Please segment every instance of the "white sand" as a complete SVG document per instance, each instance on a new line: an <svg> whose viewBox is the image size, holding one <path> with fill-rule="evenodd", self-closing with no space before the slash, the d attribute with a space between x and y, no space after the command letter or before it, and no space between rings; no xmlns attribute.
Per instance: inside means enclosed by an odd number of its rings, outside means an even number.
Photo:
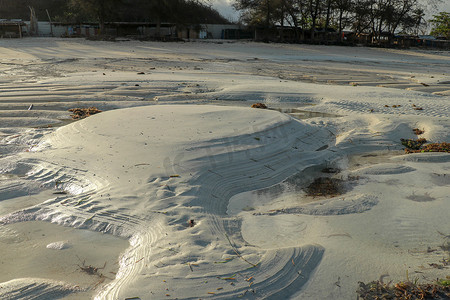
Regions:
<svg viewBox="0 0 450 300"><path fill-rule="evenodd" d="M138 297L142 299L253 298L290 299L355 299L358 281L416 279L427 282L449 275L448 267L437 268L430 266L448 258L450 154L402 154L400 138L415 138L412 128L425 129L423 137L432 142L449 142L449 103L448 89L450 57L446 52L401 51L359 48L277 45L247 43L215 44L202 43L172 44L131 42L119 43L96 43L79 40L25 39L2 42L0 52L0 177L0 249L9 251L13 261L16 241L31 223L38 232L52 233L41 220L99 234L97 243L75 237L43 240L33 237L23 251L35 252L36 259L62 252L73 275L45 270L45 266L18 259L13 263L22 266L0 285L0 298L18 299L17 291L28 285L38 285L26 297L56 295L82 298L119 299ZM345 194L331 198L307 196L303 189L319 176L331 176L344 180ZM320 112L343 116L324 115L300 121L278 111L250 109L248 105L255 101L265 102L269 107ZM56 129L41 125L68 123L68 108L94 106L108 111ZM86 264L101 268L104 261L118 261L117 270L98 269L108 279L99 283L101 276L83 274L78 257L86 258ZM322 173L323 168L340 168L341 172L335 175ZM188 220L195 220L195 226L189 227ZM420 86L429 89L413 91Z"/></svg>

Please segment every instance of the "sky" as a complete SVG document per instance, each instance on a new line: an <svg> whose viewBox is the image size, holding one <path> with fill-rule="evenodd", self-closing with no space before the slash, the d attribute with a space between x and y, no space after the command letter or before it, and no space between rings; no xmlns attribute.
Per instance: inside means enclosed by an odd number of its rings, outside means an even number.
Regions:
<svg viewBox="0 0 450 300"><path fill-rule="evenodd" d="M239 12L236 12L232 7L233 2L234 4L234 0L211 0L212 5L215 9L219 11L220 14L230 21L235 22L239 21Z"/></svg>

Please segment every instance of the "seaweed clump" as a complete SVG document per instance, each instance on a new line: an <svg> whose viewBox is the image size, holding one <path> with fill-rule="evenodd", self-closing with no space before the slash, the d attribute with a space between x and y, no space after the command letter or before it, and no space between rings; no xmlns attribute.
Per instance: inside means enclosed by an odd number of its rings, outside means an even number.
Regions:
<svg viewBox="0 0 450 300"><path fill-rule="evenodd" d="M267 109L267 106L263 103L255 103L251 105L251 108L254 108Z"/></svg>
<svg viewBox="0 0 450 300"><path fill-rule="evenodd" d="M424 145L427 141L423 138L421 138L417 140L407 139L401 139L402 145L406 147L405 149L405 153L414 153L435 152L443 152L450 153L450 143L443 142L441 143L432 143Z"/></svg>
<svg viewBox="0 0 450 300"><path fill-rule="evenodd" d="M73 113L71 116L72 118L76 120L83 119L92 115L103 112L95 107L90 107L88 108L77 108L69 109L69 111Z"/></svg>
<svg viewBox="0 0 450 300"><path fill-rule="evenodd" d="M413 151L416 152L445 152L450 153L450 143L446 143L444 142L442 143L434 143L428 144L423 147L418 151Z"/></svg>
<svg viewBox="0 0 450 300"><path fill-rule="evenodd" d="M425 138L421 138L416 140L410 139L401 139L401 144L407 148L404 150L420 150L421 148L427 141ZM409 153L408 151L407 153Z"/></svg>
<svg viewBox="0 0 450 300"><path fill-rule="evenodd" d="M449 280L439 280L435 283L420 284L412 282L402 282L392 285L389 283L385 284L381 279L377 281L373 281L367 284L359 281L359 288L357 293L362 300L377 299L397 299L401 300L430 299L450 299L450 289Z"/></svg>
<svg viewBox="0 0 450 300"><path fill-rule="evenodd" d="M423 134L424 132L425 131L418 128L414 128L413 130L414 134L419 135Z"/></svg>

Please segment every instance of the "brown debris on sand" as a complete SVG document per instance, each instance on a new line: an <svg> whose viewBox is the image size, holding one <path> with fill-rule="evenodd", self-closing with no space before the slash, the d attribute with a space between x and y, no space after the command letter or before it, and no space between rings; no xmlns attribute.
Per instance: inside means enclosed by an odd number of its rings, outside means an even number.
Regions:
<svg viewBox="0 0 450 300"><path fill-rule="evenodd" d="M443 284L443 281L431 284L419 284L411 282L401 282L391 286L390 282L386 284L379 280L377 281L373 281L367 284L359 281L359 288L357 292L360 299L366 300L373 299L399 299L403 300L424 299L449 299L450 295L450 286L447 284Z"/></svg>
<svg viewBox="0 0 450 300"><path fill-rule="evenodd" d="M106 261L103 267L95 267L90 265L86 265L84 260L83 262L82 260L82 265L78 265L79 269L83 272L89 275L95 275L101 277L103 277L103 274L102 274L98 271L101 270L105 268L106 266ZM81 260L77 255L78 261L79 259L81 263Z"/></svg>
<svg viewBox="0 0 450 300"><path fill-rule="evenodd" d="M450 143L446 143L444 142L442 143L434 143L428 144L424 146L419 149L416 150L408 149L409 148L405 149L406 154L407 153L414 153L433 152L441 152L450 153Z"/></svg>
<svg viewBox="0 0 450 300"><path fill-rule="evenodd" d="M410 139L401 139L401 141L402 145L406 147L405 149L405 153L410 154L408 153L413 153L436 152L443 152L450 153L450 143L445 142L425 144L428 141L424 138L420 138L416 140ZM412 130L418 135L423 133L423 131L416 128Z"/></svg>
<svg viewBox="0 0 450 300"><path fill-rule="evenodd" d="M103 112L95 107L90 107L88 108L75 108L67 110L73 113L71 116L73 119L77 120L85 118L98 113Z"/></svg>
<svg viewBox="0 0 450 300"><path fill-rule="evenodd" d="M418 128L414 128L413 130L414 134L419 135L423 134L424 132L425 131Z"/></svg>
<svg viewBox="0 0 450 300"><path fill-rule="evenodd" d="M255 103L253 104L252 104L251 108L254 108L267 109L267 106L263 103Z"/></svg>
<svg viewBox="0 0 450 300"><path fill-rule="evenodd" d="M304 189L308 196L317 197L321 196L332 197L336 196L341 195L346 191L344 183L344 180L335 178L323 177L319 177L314 180L311 184Z"/></svg>
<svg viewBox="0 0 450 300"><path fill-rule="evenodd" d="M407 152L405 153L410 153L407 151L412 150L420 150L422 147L427 141L425 138L420 138L416 140L412 139L401 139L401 141L402 145L406 147L405 151Z"/></svg>

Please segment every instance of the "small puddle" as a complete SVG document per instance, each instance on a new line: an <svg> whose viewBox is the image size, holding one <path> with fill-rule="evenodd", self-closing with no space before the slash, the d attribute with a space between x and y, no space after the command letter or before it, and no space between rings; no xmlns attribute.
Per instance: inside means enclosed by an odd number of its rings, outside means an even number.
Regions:
<svg viewBox="0 0 450 300"><path fill-rule="evenodd" d="M387 163L391 162L389 158L400 155L404 155L405 152L402 150L396 150L392 151L383 151L371 152L367 153L355 154L349 157L348 166L349 164L349 170L352 170L366 166L379 164L382 163Z"/></svg>
<svg viewBox="0 0 450 300"><path fill-rule="evenodd" d="M75 229L41 221L31 221L4 225L0 225L0 263L2 272L0 272L0 282L5 282L17 278L42 278L62 281L85 288L89 288L90 292L84 294L90 299L94 290L114 279L119 267L120 254L124 252L129 245L127 240L106 234L85 230ZM95 274L90 274L85 270L91 270L97 268Z"/></svg>
<svg viewBox="0 0 450 300"><path fill-rule="evenodd" d="M318 117L325 118L332 118L343 117L340 115L319 112L307 111L295 108L269 108L269 109L278 111L284 113L285 113L297 119L306 119Z"/></svg>
<svg viewBox="0 0 450 300"><path fill-rule="evenodd" d="M426 193L422 195L417 195L413 193L413 194L406 197L406 199L408 199L415 202L428 202L436 200L436 198L432 197L427 193Z"/></svg>

